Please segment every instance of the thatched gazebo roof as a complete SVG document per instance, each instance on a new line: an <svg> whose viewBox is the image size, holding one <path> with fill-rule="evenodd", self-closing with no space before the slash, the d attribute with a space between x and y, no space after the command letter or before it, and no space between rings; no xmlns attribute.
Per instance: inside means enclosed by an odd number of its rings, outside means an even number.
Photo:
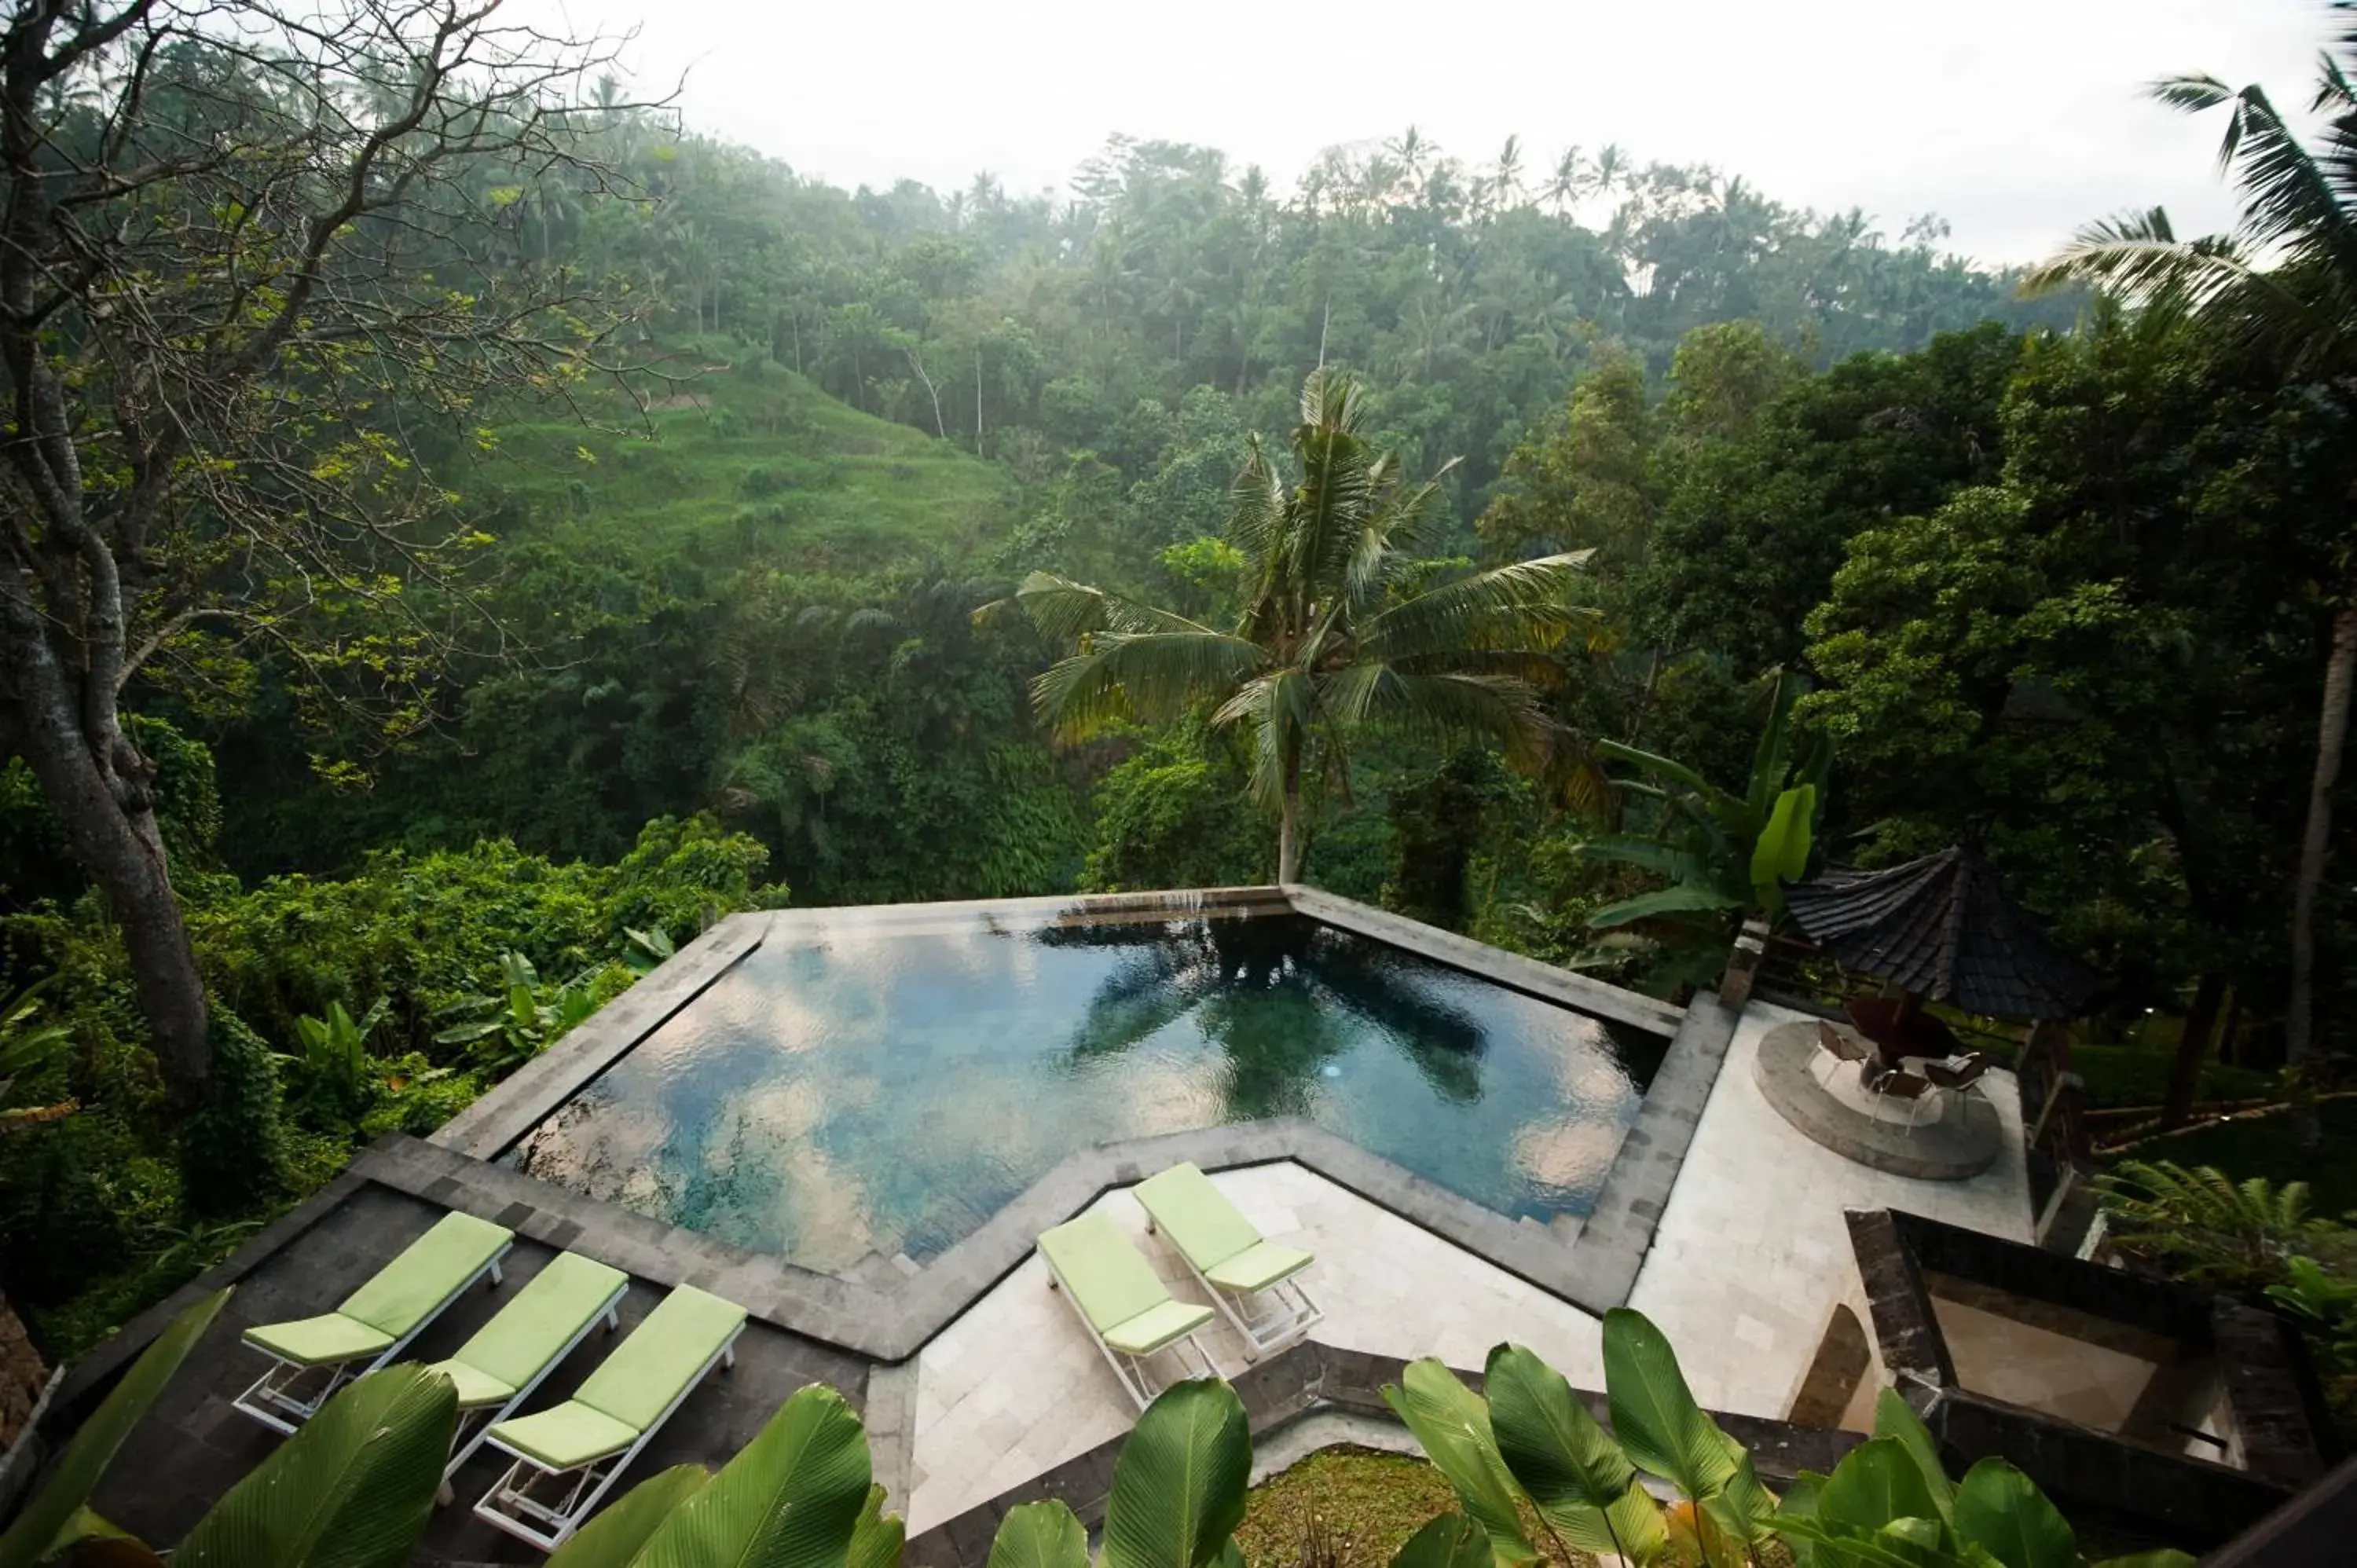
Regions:
<svg viewBox="0 0 2357 1568"><path fill-rule="evenodd" d="M1907 992L1986 1015L2029 1020L2073 1017L2107 984L2106 978L2061 949L2002 890L1986 862L1970 847L1958 846L1878 872L1836 871L1786 890L1786 903L1798 927L1846 969L1888 979Z"/></svg>

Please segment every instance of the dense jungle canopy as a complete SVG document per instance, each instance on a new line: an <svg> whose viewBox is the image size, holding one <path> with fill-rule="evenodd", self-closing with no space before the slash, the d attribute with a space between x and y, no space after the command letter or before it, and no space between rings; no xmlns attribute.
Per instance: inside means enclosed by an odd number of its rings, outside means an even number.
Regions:
<svg viewBox="0 0 2357 1568"><path fill-rule="evenodd" d="M0 1140L0 1237L9 1292L71 1345L174 1283L377 1130L425 1130L726 909L1265 882L1296 802L1303 880L1665 994L1714 979L1749 883L1750 844L1701 842L1649 757L1740 794L1763 732L1824 748L1808 864L1889 865L1970 837L2064 943L2115 979L2089 1039L2167 1046L2182 1018L2246 1066L2281 1062L2293 984L2287 924L2309 826L2335 617L2349 604L2357 455L2346 349L2294 354L2199 297L2093 269L2042 293L1945 251L1939 222L1794 210L1730 172L1646 163L1621 149L1438 149L1416 132L1329 152L1290 190L1212 148L1115 138L1053 198L1000 188L842 189L630 100L597 48L353 0L333 30L264 5L23 5L6 25L0 346L11 391L0 638L0 1000L39 985ZM1002 613L1039 572L1232 645L1268 619L1271 534L1231 522L1332 468L1325 397L1348 380L1361 489L1418 499L1348 596L1363 619L1536 563L1561 614L1467 616L1450 656L1513 714L1368 701L1336 676L1274 790L1252 726L1206 699L1052 724L1031 682L1110 624ZM2341 797L2313 899L2316 1045L2345 1047L2357 999L2357 812ZM2345 104L2312 220L2346 344L2357 219ZM452 1028L522 977L526 1003L503 1032Z"/></svg>

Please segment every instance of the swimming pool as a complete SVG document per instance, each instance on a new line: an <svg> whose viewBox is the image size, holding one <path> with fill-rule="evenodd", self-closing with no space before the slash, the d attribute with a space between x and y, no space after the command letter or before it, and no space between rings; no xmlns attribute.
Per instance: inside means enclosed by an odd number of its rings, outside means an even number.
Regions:
<svg viewBox="0 0 2357 1568"><path fill-rule="evenodd" d="M1497 1212L1539 1219L1588 1212L1666 1046L1662 1036L1586 1015L1298 914L1224 908L1111 917L943 907L878 918L823 919L780 929L542 1122L500 1159L528 1175L817 1270L839 1273L872 1253L922 1262L968 1234L1068 1155L1101 1142L1277 1115L1299 1115Z"/></svg>

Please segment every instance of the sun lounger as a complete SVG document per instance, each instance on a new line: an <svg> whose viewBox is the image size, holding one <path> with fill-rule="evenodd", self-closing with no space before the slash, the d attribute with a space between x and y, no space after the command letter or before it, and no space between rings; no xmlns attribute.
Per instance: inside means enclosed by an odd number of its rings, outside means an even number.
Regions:
<svg viewBox="0 0 2357 1568"><path fill-rule="evenodd" d="M550 1371L567 1358L602 1318L609 1332L619 1326L616 1307L627 1290L629 1277L618 1269L570 1252L560 1252L449 1359L433 1367L451 1378L458 1394L458 1417L439 1501L450 1500L449 1478L476 1452L492 1426L511 1416Z"/></svg>
<svg viewBox="0 0 2357 1568"><path fill-rule="evenodd" d="M1213 1315L1210 1307L1176 1301L1126 1235L1104 1214L1089 1213L1041 1234L1039 1249L1051 1273L1051 1288L1060 1288L1126 1390L1143 1412L1157 1391L1149 1388L1145 1361L1164 1350L1190 1346L1205 1377L1217 1373L1196 1335Z"/></svg>
<svg viewBox="0 0 2357 1568"><path fill-rule="evenodd" d="M454 1210L447 1215L328 1315L250 1327L242 1342L271 1358L273 1365L234 1402L235 1407L282 1434L294 1432L345 1383L393 1360L410 1341L477 1280L488 1275L494 1286L500 1281L500 1262L513 1242L511 1230ZM305 1378L324 1371L324 1385L307 1398L297 1391Z"/></svg>
<svg viewBox="0 0 2357 1568"><path fill-rule="evenodd" d="M630 1462L716 1365L733 1365L733 1347L748 1316L745 1309L690 1286L679 1286L653 1309L563 1405L491 1425L483 1436L488 1445L511 1456L512 1464L472 1510L484 1522L546 1551L553 1551L574 1534ZM533 1495L545 1483L547 1498Z"/></svg>
<svg viewBox="0 0 2357 1568"><path fill-rule="evenodd" d="M1313 1253L1268 1241L1197 1165L1184 1162L1151 1176L1133 1189L1154 1228L1168 1237L1217 1305L1243 1337L1252 1358L1273 1351L1305 1334L1323 1315L1297 1278L1314 1260Z"/></svg>

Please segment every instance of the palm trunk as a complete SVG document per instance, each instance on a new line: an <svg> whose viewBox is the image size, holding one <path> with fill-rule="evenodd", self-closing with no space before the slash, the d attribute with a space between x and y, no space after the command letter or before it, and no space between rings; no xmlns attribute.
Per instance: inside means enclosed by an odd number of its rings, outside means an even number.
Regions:
<svg viewBox="0 0 2357 1568"><path fill-rule="evenodd" d="M1278 881L1280 885L1292 885L1298 881L1299 859L1299 802L1297 790L1288 788L1283 798L1281 811Z"/></svg>
<svg viewBox="0 0 2357 1568"><path fill-rule="evenodd" d="M2344 586L2341 604L2334 621L2324 683L2318 746L2302 844L2296 874L2291 929L2292 972L2286 1026L2287 1061L2295 1070L2306 1067L2313 1050L2314 912L2324 873L2330 834L2332 797L2346 745L2352 683L2357 681L2357 575ZM2304 1139L2312 1129L2301 1128Z"/></svg>

